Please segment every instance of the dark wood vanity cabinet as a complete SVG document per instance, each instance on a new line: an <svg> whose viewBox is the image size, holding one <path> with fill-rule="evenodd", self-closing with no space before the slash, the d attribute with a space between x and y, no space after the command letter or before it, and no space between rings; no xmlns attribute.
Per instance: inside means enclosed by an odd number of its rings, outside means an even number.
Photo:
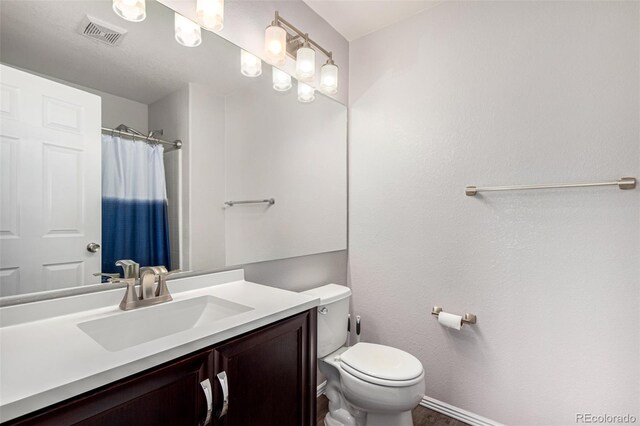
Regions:
<svg viewBox="0 0 640 426"><path fill-rule="evenodd" d="M213 393L213 404L210 424L217 426L278 426L311 425L315 423L316 409L316 309L312 309L154 368L19 418L8 423L14 425L94 425L99 426L142 425L203 425L207 415L207 402L201 383L209 378ZM228 411L221 417L223 394L217 374L224 371L227 375L228 389Z"/></svg>
<svg viewBox="0 0 640 426"><path fill-rule="evenodd" d="M215 372L225 371L229 382L229 406L227 414L213 421L215 425L234 426L242 425L261 426L311 425L315 423L316 377L316 310L302 314L264 328L259 332L236 338L213 349ZM222 401L220 386L215 386L214 401Z"/></svg>
<svg viewBox="0 0 640 426"><path fill-rule="evenodd" d="M204 418L207 410L205 397L199 383L210 375L212 368L212 351L205 351L182 358L173 362L119 381L23 417L9 424L26 425L104 425L192 425L199 424L199 420Z"/></svg>

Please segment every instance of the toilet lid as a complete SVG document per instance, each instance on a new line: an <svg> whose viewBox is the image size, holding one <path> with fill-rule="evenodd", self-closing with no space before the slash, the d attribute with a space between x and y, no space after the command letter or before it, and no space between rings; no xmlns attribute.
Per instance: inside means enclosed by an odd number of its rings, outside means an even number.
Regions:
<svg viewBox="0 0 640 426"><path fill-rule="evenodd" d="M346 351L341 354L340 358L342 362L353 369L370 377L392 381L406 381L418 378L423 374L423 367L419 360L412 355L396 348L377 344L367 343L357 343Z"/></svg>

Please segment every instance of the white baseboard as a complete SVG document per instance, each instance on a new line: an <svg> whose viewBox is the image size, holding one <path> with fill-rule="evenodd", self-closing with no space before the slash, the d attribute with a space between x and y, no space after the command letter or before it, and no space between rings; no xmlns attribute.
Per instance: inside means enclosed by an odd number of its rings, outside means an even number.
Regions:
<svg viewBox="0 0 640 426"><path fill-rule="evenodd" d="M424 396L420 404L422 406L473 426L502 426L502 424L478 415L427 396Z"/></svg>
<svg viewBox="0 0 640 426"><path fill-rule="evenodd" d="M317 388L317 397L318 397L324 394L326 389L327 383L326 379L325 381L318 385Z"/></svg>

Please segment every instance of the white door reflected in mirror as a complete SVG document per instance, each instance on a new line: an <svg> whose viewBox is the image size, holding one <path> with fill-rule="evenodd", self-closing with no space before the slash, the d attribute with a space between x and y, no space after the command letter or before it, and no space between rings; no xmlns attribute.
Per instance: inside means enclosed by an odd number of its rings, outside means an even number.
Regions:
<svg viewBox="0 0 640 426"><path fill-rule="evenodd" d="M101 218L100 145L93 142L100 138L100 98L96 96L1 64L3 111L0 121L1 133L0 167L2 171L0 261L0 287L4 295L65 288L100 281L92 274L100 271L101 254L87 246L87 241L101 241ZM94 243L93 248L99 247L99 243Z"/></svg>

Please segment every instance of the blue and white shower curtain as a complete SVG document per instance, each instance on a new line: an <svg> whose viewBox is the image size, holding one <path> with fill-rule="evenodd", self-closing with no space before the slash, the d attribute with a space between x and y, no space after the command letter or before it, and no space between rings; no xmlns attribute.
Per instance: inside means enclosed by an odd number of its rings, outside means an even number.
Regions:
<svg viewBox="0 0 640 426"><path fill-rule="evenodd" d="M151 266L164 265L170 269L170 252L165 175L163 159L163 146L155 145L111 135L102 135L102 271L106 273L122 272L114 265L118 259L131 259L143 266Z"/></svg>

